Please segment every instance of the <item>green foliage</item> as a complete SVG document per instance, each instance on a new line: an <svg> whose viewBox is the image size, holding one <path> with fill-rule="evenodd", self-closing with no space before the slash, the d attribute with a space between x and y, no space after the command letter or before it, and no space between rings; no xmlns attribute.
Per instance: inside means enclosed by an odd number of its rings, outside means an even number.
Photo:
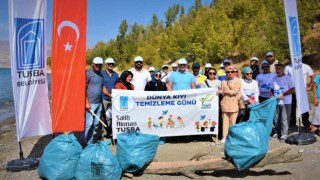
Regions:
<svg viewBox="0 0 320 180"><path fill-rule="evenodd" d="M136 23L132 25L128 25L126 20L123 20L119 27L119 33L116 39L106 43L102 42L98 42L96 46L87 50L87 62L90 64L93 57L98 56L105 58L110 56L114 58L120 70L129 69L133 64L133 58L137 55L141 55L144 59L146 65L151 65L156 68L160 69L163 64L171 63L184 56L190 62L196 61L202 64L209 62L215 64L220 63L223 58L230 57L237 61L242 61L253 56L257 56L264 60L265 51L274 51L276 57L279 61L283 61L289 54L289 48L284 9L283 0L261 0L257 1L247 0L214 0L207 6L203 6L201 0L195 0L193 5L186 14L183 6L176 4L166 10L164 22L158 18L155 14L150 18L150 23L145 27ZM317 5L315 1L297 0L300 30L301 37L305 36L317 17ZM316 52L319 45L319 40L311 38L303 44L303 52Z"/></svg>

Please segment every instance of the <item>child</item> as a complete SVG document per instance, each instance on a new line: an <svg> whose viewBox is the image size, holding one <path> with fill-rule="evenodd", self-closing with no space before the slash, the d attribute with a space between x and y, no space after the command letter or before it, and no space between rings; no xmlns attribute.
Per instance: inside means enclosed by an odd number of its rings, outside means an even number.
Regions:
<svg viewBox="0 0 320 180"><path fill-rule="evenodd" d="M315 111L312 119L311 126L311 133L318 133L316 134L320 135L319 131L320 119L319 115L320 113L319 100L320 102L320 85L319 87L320 81L320 76L319 74L314 78L313 82L314 80L313 88L312 88L314 100L314 105L315 105L314 109Z"/></svg>

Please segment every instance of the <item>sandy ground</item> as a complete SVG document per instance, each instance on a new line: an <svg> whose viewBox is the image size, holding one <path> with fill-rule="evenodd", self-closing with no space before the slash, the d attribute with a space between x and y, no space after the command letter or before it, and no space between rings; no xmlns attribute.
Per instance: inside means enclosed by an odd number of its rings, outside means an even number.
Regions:
<svg viewBox="0 0 320 180"><path fill-rule="evenodd" d="M317 135L317 142L313 144L301 146L292 145L293 149L288 153L297 153L302 150L303 152L303 161L292 163L270 165L263 168L259 168L241 171L235 170L228 170L202 173L201 175L206 179L214 179L218 178L229 179L239 178L254 179L319 179L320 161L320 139ZM156 157L157 161L167 161L186 160L196 154L203 152L210 152L210 154L202 158L224 157L223 149L224 149L223 145L214 143L209 136L193 136L190 141L182 137L177 137L173 139L169 139L167 143L159 146ZM6 164L10 161L19 158L18 151L18 145L16 137L15 122L14 118L10 118L10 119L0 122L0 180L13 179L17 180L22 179L40 179L37 173L37 170L17 172L6 172ZM24 157L29 157L40 158L44 148L50 141L52 137L50 134L46 136L27 138L23 139L22 143L24 155ZM133 177L133 179L168 179L170 180L189 179L179 175L150 175L144 174L142 175ZM282 145L279 141L271 140L269 142L269 148L272 149ZM110 147L114 153L115 151L116 147L111 145ZM291 133L297 130L295 129L291 129ZM126 176L121 179L128 179Z"/></svg>

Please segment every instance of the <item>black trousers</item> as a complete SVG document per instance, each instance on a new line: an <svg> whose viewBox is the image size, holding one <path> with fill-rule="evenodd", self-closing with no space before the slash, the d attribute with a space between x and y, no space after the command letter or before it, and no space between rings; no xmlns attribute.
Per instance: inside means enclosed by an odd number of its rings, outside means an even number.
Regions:
<svg viewBox="0 0 320 180"><path fill-rule="evenodd" d="M290 126L295 126L296 124L296 110L297 106L296 95L294 92L292 95L292 106L291 115ZM302 123L304 127L310 127L309 114L309 112L306 112L301 115L302 117Z"/></svg>

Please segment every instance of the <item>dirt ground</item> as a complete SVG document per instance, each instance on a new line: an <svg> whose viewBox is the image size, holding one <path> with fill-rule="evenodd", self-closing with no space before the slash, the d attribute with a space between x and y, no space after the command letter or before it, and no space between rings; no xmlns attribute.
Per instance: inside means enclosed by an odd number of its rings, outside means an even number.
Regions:
<svg viewBox="0 0 320 180"><path fill-rule="evenodd" d="M200 174L204 179L214 179L218 178L229 179L239 178L254 179L309 179L319 179L320 161L320 149L319 136L317 136L317 142L310 145L302 145L300 146L292 145L293 149L288 153L298 153L298 151L303 151L303 161L292 163L270 165L263 168L257 168L243 171L233 170L224 170L212 172L208 172ZM209 136L192 136L191 140L183 137L170 138L167 143L163 145L159 145L156 157L157 161L169 161L186 160L198 153L203 152L210 152L210 154L202 158L224 157L224 146L221 144L215 144ZM16 137L15 122L14 117L8 120L0 122L0 179L5 180L36 179L40 179L37 173L37 170L17 172L6 172L6 164L10 161L19 158L18 151L18 145ZM23 139L22 144L24 155L26 157L40 158L44 148L48 144L52 138L51 134L46 136L27 138ZM133 177L133 179L165 179L172 180L187 179L189 178L179 175L155 175L141 174L143 175ZM276 140L269 140L269 149L273 149L282 145L283 144ZM115 151L116 147L111 145L110 147L114 153ZM296 129L291 129L291 133L297 131ZM128 179L130 178L124 177L121 179Z"/></svg>

